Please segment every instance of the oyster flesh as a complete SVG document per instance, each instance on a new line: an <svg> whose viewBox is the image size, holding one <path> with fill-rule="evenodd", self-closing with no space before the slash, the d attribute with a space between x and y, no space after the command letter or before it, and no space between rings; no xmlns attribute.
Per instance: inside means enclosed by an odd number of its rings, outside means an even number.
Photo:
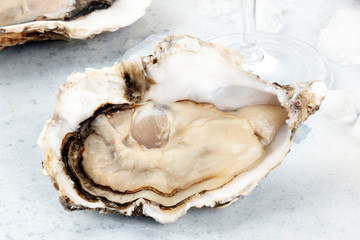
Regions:
<svg viewBox="0 0 360 240"><path fill-rule="evenodd" d="M14 0L10 1L6 0L0 0L0 49L7 46L11 46L31 41L58 40L85 39L106 31L114 31L131 24L145 14L145 10L150 4L152 0L140 0L136 1L130 0Z"/></svg>
<svg viewBox="0 0 360 240"><path fill-rule="evenodd" d="M43 168L59 191L61 204L68 210L91 209L106 213L117 213L121 215L144 215L152 217L158 222L167 223L175 221L193 207L223 207L248 194L273 169L280 163L289 150L297 129L304 120L318 109L326 91L325 85L320 81L306 82L283 86L265 81L241 69L242 55L218 45L187 36L174 35L163 38L152 54L135 61L127 61L102 69L88 69L83 73L74 73L68 78L67 82L59 91L57 104L53 116L47 123L39 139L39 143L45 153Z"/></svg>

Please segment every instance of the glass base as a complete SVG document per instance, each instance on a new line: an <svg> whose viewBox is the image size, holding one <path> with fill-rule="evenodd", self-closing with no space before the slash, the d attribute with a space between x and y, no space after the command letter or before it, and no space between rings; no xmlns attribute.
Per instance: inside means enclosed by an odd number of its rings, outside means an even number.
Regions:
<svg viewBox="0 0 360 240"><path fill-rule="evenodd" d="M307 44L293 38L276 34L266 33L257 33L257 41L258 49L263 53L254 60L248 59L244 59L243 69L253 73L268 81L276 82L282 85L298 82L316 80L323 80L329 89L332 84L332 78L328 68L326 60L319 54L319 52ZM241 46L242 34L236 34L217 38L210 39L210 41L215 42L236 50L240 52L244 51Z"/></svg>

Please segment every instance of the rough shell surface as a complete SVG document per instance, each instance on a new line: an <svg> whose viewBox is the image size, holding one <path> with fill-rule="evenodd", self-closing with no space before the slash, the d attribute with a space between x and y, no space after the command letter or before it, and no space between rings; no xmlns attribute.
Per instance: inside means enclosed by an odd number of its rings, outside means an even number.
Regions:
<svg viewBox="0 0 360 240"><path fill-rule="evenodd" d="M150 6L152 0L139 0L135 1L131 0L116 0L109 8L92 11L89 14L68 20L44 20L34 21L2 27L0 27L0 49L7 47L32 41L55 40L87 39L103 32L113 32L119 29L130 25L144 15L146 8Z"/></svg>
<svg viewBox="0 0 360 240"><path fill-rule="evenodd" d="M218 45L187 36L174 35L164 38L156 47L152 55L141 58L137 61L126 62L102 69L88 69L83 73L73 73L68 79L66 84L60 88L58 95L58 101L52 118L48 120L39 139L39 143L45 153L43 164L43 171L49 175L59 192L61 201L65 208L73 210L80 209L96 210L105 213L117 213L121 215L144 215L152 217L158 222L167 223L175 221L186 213L190 207L220 207L228 205L242 196L249 194L271 170L278 166L289 150L297 129L304 120L317 111L325 95L326 89L324 84L320 81L306 82L283 86L265 81L252 74L245 72L241 69L242 56L236 52ZM267 146L266 155L259 164L238 175L226 184L219 188L201 191L185 199L174 206L165 208L155 202L140 198L127 204L121 204L104 200L101 196L89 198L69 175L61 153L63 141L68 133L76 131L85 120L91 118L96 110L107 104L137 104L151 100L161 103L171 103L182 99L189 99L194 101L210 103L224 111L232 111L248 105L269 103L281 105L287 110L289 118L286 125L280 129L271 144Z"/></svg>

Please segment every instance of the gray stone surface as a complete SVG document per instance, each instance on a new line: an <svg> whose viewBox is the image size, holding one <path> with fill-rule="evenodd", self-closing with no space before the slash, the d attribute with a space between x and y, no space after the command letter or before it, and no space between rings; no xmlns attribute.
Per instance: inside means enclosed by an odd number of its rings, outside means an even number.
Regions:
<svg viewBox="0 0 360 240"><path fill-rule="evenodd" d="M236 6L236 1L212 1L200 0L196 1L154 0L146 15L130 26L113 33L106 33L85 41L64 42L60 41L30 43L24 45L3 49L0 54L0 239L218 239L337 239L360 239L360 137L353 134L356 119L344 121L340 118L332 118L332 105L314 116L302 127L290 153L279 167L269 174L253 192L225 209L217 210L207 208L190 210L188 214L174 224L162 225L149 218L133 217L122 218L115 215L101 215L95 212L86 211L70 212L64 211L58 200L58 194L47 177L41 172L42 151L37 145L37 139L47 119L51 117L55 105L58 86L65 83L67 76L76 71L83 71L87 67L99 68L112 65L123 58L124 52L152 34L184 33L205 39L239 31L236 24L239 9L230 7ZM333 13L339 8L349 8L360 9L359 1L343 0L324 1L298 0L285 1L271 0L276 10L258 11L265 14L262 29L266 27L266 16L269 20L279 19L272 31L288 34L315 46L322 28L326 26ZM334 73L336 91L349 95L359 96L359 65L340 65L331 61L331 68ZM359 102L345 102L344 106L351 104L359 120ZM329 103L337 103L340 94L331 94ZM259 0L258 5L266 3Z"/></svg>

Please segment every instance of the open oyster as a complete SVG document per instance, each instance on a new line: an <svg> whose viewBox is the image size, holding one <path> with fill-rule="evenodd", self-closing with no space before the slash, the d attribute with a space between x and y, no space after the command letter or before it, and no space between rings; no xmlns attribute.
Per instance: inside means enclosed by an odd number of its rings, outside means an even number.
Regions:
<svg viewBox="0 0 360 240"><path fill-rule="evenodd" d="M85 39L106 31L115 31L121 28L129 25L145 14L145 9L150 5L151 0L66 0L0 0L0 49L7 46L11 46L31 41L58 40Z"/></svg>
<svg viewBox="0 0 360 240"><path fill-rule="evenodd" d="M242 56L234 51L187 36L171 36L163 39L155 49L154 54L135 61L126 61L108 68L98 69L87 69L85 73L74 73L60 89L54 115L47 123L39 139L39 143L45 153L43 169L51 178L60 195L60 202L69 210L86 209L98 210L103 213L118 213L122 215L147 215L162 223L173 222L185 214L190 207L220 207L228 205L243 195L247 195L268 173L280 163L289 150L296 131L300 124L318 109L326 90L325 85L319 81L283 86L265 81L241 69Z"/></svg>

